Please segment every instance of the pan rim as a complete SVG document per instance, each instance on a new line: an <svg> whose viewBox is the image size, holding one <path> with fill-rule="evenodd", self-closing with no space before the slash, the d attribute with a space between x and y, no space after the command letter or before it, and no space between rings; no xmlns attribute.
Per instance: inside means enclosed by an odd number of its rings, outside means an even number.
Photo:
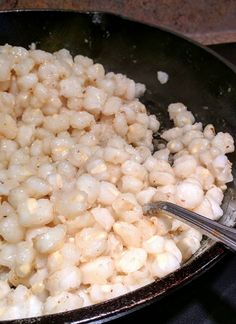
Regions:
<svg viewBox="0 0 236 324"><path fill-rule="evenodd" d="M167 27L161 26L156 24L148 23L141 22L140 20L129 17L125 15L119 14L114 13L110 11L100 11L96 10L92 11L84 10L69 9L51 8L21 8L17 9L0 9L0 14L4 13L23 12L59 12L63 13L64 12L90 15L93 14L98 14L114 16L124 20L136 23L142 25L147 26L161 30L161 31L169 33L182 39L198 47L211 54L223 63L235 73L236 73L236 65L235 65L216 52L212 49L205 45L204 45L197 41L179 32Z"/></svg>

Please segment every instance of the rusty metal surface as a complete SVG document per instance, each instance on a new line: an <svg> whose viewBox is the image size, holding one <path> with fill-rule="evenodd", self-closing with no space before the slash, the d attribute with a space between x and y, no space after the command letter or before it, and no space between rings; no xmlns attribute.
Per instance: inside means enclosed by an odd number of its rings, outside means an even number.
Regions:
<svg viewBox="0 0 236 324"><path fill-rule="evenodd" d="M188 0L0 0L0 10L42 8L82 10L108 11L126 16L130 18L136 19L146 23L167 27L173 30L178 31L204 44L212 44L234 42L236 41L236 0L200 0L196 1Z"/></svg>

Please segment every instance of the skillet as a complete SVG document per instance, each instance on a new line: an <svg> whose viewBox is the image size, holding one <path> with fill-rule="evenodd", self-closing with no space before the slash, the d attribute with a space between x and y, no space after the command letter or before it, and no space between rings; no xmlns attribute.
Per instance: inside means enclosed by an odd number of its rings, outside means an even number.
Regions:
<svg viewBox="0 0 236 324"><path fill-rule="evenodd" d="M102 13L84 13L60 11L12 11L10 12L0 12L0 44L7 43L27 47L33 42L41 49L52 52L62 48L66 48L71 51L72 55L80 54L88 56L105 66L106 71L122 72L137 82L145 83L147 91L141 100L151 113L155 113L161 121L163 129L171 126L167 112L167 105L173 102L184 102L202 124L213 123L218 131L228 131L236 140L236 71L234 67L212 51L203 47L196 43L177 34L164 29L146 25L113 15ZM9 321L13 323L86 323L95 321L101 323L126 314L160 299L175 289L181 287L200 275L212 266L226 253L226 249L221 245L213 242L209 239L205 239L199 251L182 267L174 273L162 279L121 297L92 306L68 312L23 320ZM226 192L223 206L224 214L221 221L229 225L235 225L236 192L234 180ZM167 84L161 86L155 73L159 70L169 73L169 80ZM232 153L229 158L236 166L236 153ZM235 167L233 173L235 178Z"/></svg>

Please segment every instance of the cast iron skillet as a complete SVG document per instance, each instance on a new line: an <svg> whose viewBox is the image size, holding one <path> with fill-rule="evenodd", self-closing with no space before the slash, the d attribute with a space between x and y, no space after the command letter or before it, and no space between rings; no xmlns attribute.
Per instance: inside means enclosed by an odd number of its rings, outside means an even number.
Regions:
<svg viewBox="0 0 236 324"><path fill-rule="evenodd" d="M40 49L48 51L55 51L61 48L68 48L73 55L78 54L86 55L103 64L107 71L122 72L137 81L145 83L148 89L142 100L150 111L160 117L163 128L170 126L166 109L169 103L181 101L186 104L200 121L204 123L213 123L218 131L228 131L236 138L236 69L212 51L206 49L191 41L171 32L124 19L120 17L108 14L66 12L54 11L29 11L27 12L0 12L0 44L7 43L26 47L34 41ZM205 240L200 250L179 270L163 279L123 296L103 303L73 311L53 315L23 320L16 320L11 323L87 323L93 321L106 321L133 311L161 298L175 289L182 286L205 271L223 256L226 248L219 244L215 244L210 240ZM225 196L224 205L225 212L222 222L235 225L235 182L232 182ZM157 79L156 74L158 70L166 71L170 77L167 84L161 86ZM231 161L236 163L236 153L230 156Z"/></svg>

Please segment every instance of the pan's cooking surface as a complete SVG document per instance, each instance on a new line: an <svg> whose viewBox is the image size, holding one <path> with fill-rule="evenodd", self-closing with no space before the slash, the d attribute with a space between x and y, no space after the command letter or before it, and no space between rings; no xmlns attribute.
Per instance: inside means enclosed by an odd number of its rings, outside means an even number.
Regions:
<svg viewBox="0 0 236 324"><path fill-rule="evenodd" d="M227 130L235 137L236 121L236 74L221 61L205 50L179 37L164 31L109 15L87 14L79 14L67 12L16 12L14 13L0 13L0 42L26 46L35 41L39 48L50 51L54 51L64 47L69 49L74 54L78 53L89 56L103 64L107 70L126 73L129 77L146 84L148 90L143 99L148 108L159 116L164 127L168 126L166 108L169 103L179 101L184 102L200 121L214 123L218 131ZM42 323L52 323L74 321L85 321L119 315L151 302L196 276L215 262L224 252L224 248L216 244L210 248L211 242L205 242L196 259L180 270L161 281L147 286L120 298L102 304L61 315L54 315L43 318ZM225 201L225 210L234 215L234 184L232 184ZM168 83L163 87L157 82L156 74L158 70L166 71L170 76ZM235 153L231 155L231 160L236 160ZM40 318L30 321L39 322ZM233 199L229 205L229 198Z"/></svg>

